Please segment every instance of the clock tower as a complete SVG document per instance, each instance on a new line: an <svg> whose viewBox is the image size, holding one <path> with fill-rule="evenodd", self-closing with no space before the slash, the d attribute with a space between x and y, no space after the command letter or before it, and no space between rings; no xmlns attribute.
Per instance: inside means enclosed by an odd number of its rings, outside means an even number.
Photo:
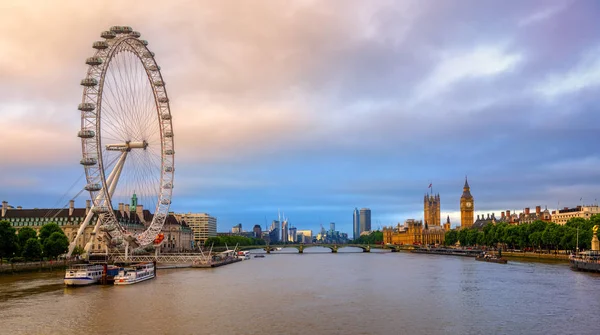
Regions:
<svg viewBox="0 0 600 335"><path fill-rule="evenodd" d="M470 192L470 188L466 177L465 179L465 183L463 188L463 192L460 200L461 222L461 228L469 228L473 226L474 220L474 201L473 197Z"/></svg>

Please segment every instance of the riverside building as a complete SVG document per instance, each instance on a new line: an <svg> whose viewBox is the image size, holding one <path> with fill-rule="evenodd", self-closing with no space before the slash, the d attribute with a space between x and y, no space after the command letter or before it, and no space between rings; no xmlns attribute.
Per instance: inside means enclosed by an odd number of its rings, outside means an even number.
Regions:
<svg viewBox="0 0 600 335"><path fill-rule="evenodd" d="M70 200L68 208L24 209L20 206L14 208L5 201L2 202L2 209L0 219L8 221L17 231L24 227L30 227L39 233L42 226L49 223L57 223L71 242L75 240L78 229L91 209L91 201L87 199L85 208L75 208L74 200ZM161 231L164 235L164 241L161 246L161 251L172 252L192 250L192 231L185 221L179 220L170 212ZM132 198L133 207L128 204L119 203L114 216L126 230L135 234L145 231L153 219L153 214L135 201L135 194ZM76 246L83 248L91 242L90 252L104 252L106 248L104 243L94 238L92 234L98 217L94 216L82 234L76 242Z"/></svg>
<svg viewBox="0 0 600 335"><path fill-rule="evenodd" d="M590 219L591 215L600 214L600 210L597 204L596 205L586 206L579 206L572 208L565 207L565 208L558 210L552 212L552 221L560 225L565 225L569 219L574 218L579 218Z"/></svg>
<svg viewBox="0 0 600 335"><path fill-rule="evenodd" d="M193 233L193 237L194 245L204 245L204 243L208 238L217 236L217 219L211 216L207 213L182 213L174 215L180 220L186 222L191 229Z"/></svg>

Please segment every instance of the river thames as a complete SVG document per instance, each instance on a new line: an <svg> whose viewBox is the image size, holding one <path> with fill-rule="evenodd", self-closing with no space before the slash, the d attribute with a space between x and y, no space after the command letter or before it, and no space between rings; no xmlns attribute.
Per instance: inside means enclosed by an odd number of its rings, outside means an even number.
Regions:
<svg viewBox="0 0 600 335"><path fill-rule="evenodd" d="M309 334L597 334L600 326L598 319L600 308L600 275L572 272L566 263L510 262L506 265L478 262L471 258L401 253L352 253L350 247L337 254L319 253L316 247L303 254L270 255L214 269L191 269L159 270L157 279L126 287L100 286L65 288L62 282L63 272L10 275L0 276L0 307L1 333L12 334Z"/></svg>

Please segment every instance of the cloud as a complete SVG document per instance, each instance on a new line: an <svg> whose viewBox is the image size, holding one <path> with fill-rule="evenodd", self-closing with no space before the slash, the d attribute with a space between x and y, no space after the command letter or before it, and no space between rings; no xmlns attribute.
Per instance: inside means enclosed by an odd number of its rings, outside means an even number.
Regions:
<svg viewBox="0 0 600 335"><path fill-rule="evenodd" d="M551 18L559 13L571 4L571 1L565 1L558 5L540 9L536 11L530 15L522 19L518 23L518 25L523 27L538 23L541 21L547 20Z"/></svg>
<svg viewBox="0 0 600 335"><path fill-rule="evenodd" d="M499 45L492 45L490 46L479 46L469 51L455 52L448 52L444 54L429 77L422 82L417 89L416 96L417 102L439 95L450 89L452 85L463 79L476 78L492 77L514 69L522 59L522 55L514 52L511 53L506 51L507 46Z"/></svg>
<svg viewBox="0 0 600 335"><path fill-rule="evenodd" d="M537 93L548 99L554 99L562 95L569 94L600 85L600 59L598 55L600 51L600 46L589 52L587 52L575 66L569 70L563 73L553 73L546 76L545 80L538 85L536 89Z"/></svg>

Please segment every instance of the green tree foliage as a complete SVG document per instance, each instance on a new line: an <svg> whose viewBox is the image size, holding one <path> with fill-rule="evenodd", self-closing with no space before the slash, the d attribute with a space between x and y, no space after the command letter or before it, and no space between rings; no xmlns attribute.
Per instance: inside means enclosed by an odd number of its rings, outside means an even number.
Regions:
<svg viewBox="0 0 600 335"><path fill-rule="evenodd" d="M69 244L68 238L62 232L54 232L44 241L43 246L44 255L49 258L55 258L64 253L68 250Z"/></svg>
<svg viewBox="0 0 600 335"><path fill-rule="evenodd" d="M29 261L35 261L40 259L42 255L42 246L39 240L38 240L36 236L35 238L31 238L27 240L23 248L23 252L22 257Z"/></svg>
<svg viewBox="0 0 600 335"><path fill-rule="evenodd" d="M383 241L383 232L381 231L373 231L368 235L363 235L358 238L353 242L356 244L381 244Z"/></svg>
<svg viewBox="0 0 600 335"><path fill-rule="evenodd" d="M481 246L496 247L500 244L511 249L524 249L526 248L534 250L542 249L553 250L576 250L577 246L581 249L587 249L591 248L592 230L593 225L600 225L600 215L594 215L590 219L578 218L572 218L563 226L552 223L548 223L539 220L529 224L516 225L510 225L506 223L491 224L487 225L481 230L475 228L467 229L462 229L459 231L452 230L446 233L444 244L449 245L453 245L458 241L464 246Z"/></svg>
<svg viewBox="0 0 600 335"><path fill-rule="evenodd" d="M25 246L28 240L33 238L37 240L37 232L33 229L30 227L23 227L17 232L19 247L20 245L20 249L23 253Z"/></svg>
<svg viewBox="0 0 600 335"><path fill-rule="evenodd" d="M450 246L455 245L458 240L458 231L454 230L449 230L445 235L444 243L446 246Z"/></svg>
<svg viewBox="0 0 600 335"><path fill-rule="evenodd" d="M56 232L60 233L64 235L63 231L58 224L54 223L50 223L43 225L39 232L39 238L42 245L44 245L46 240L55 232Z"/></svg>
<svg viewBox="0 0 600 335"><path fill-rule="evenodd" d="M210 245L219 246L223 246L227 245L229 248L233 248L237 245L241 246L262 245L266 244L264 240L260 239L234 235L227 236L221 236L211 237L206 240L204 244L206 246L212 246Z"/></svg>
<svg viewBox="0 0 600 335"><path fill-rule="evenodd" d="M5 258L12 257L14 253L18 251L18 237L17 239L16 231L8 221L0 221L0 264L2 264L2 259Z"/></svg>
<svg viewBox="0 0 600 335"><path fill-rule="evenodd" d="M74 256L81 255L85 252L84 248L83 248L80 246L76 246L73 250L72 255Z"/></svg>

